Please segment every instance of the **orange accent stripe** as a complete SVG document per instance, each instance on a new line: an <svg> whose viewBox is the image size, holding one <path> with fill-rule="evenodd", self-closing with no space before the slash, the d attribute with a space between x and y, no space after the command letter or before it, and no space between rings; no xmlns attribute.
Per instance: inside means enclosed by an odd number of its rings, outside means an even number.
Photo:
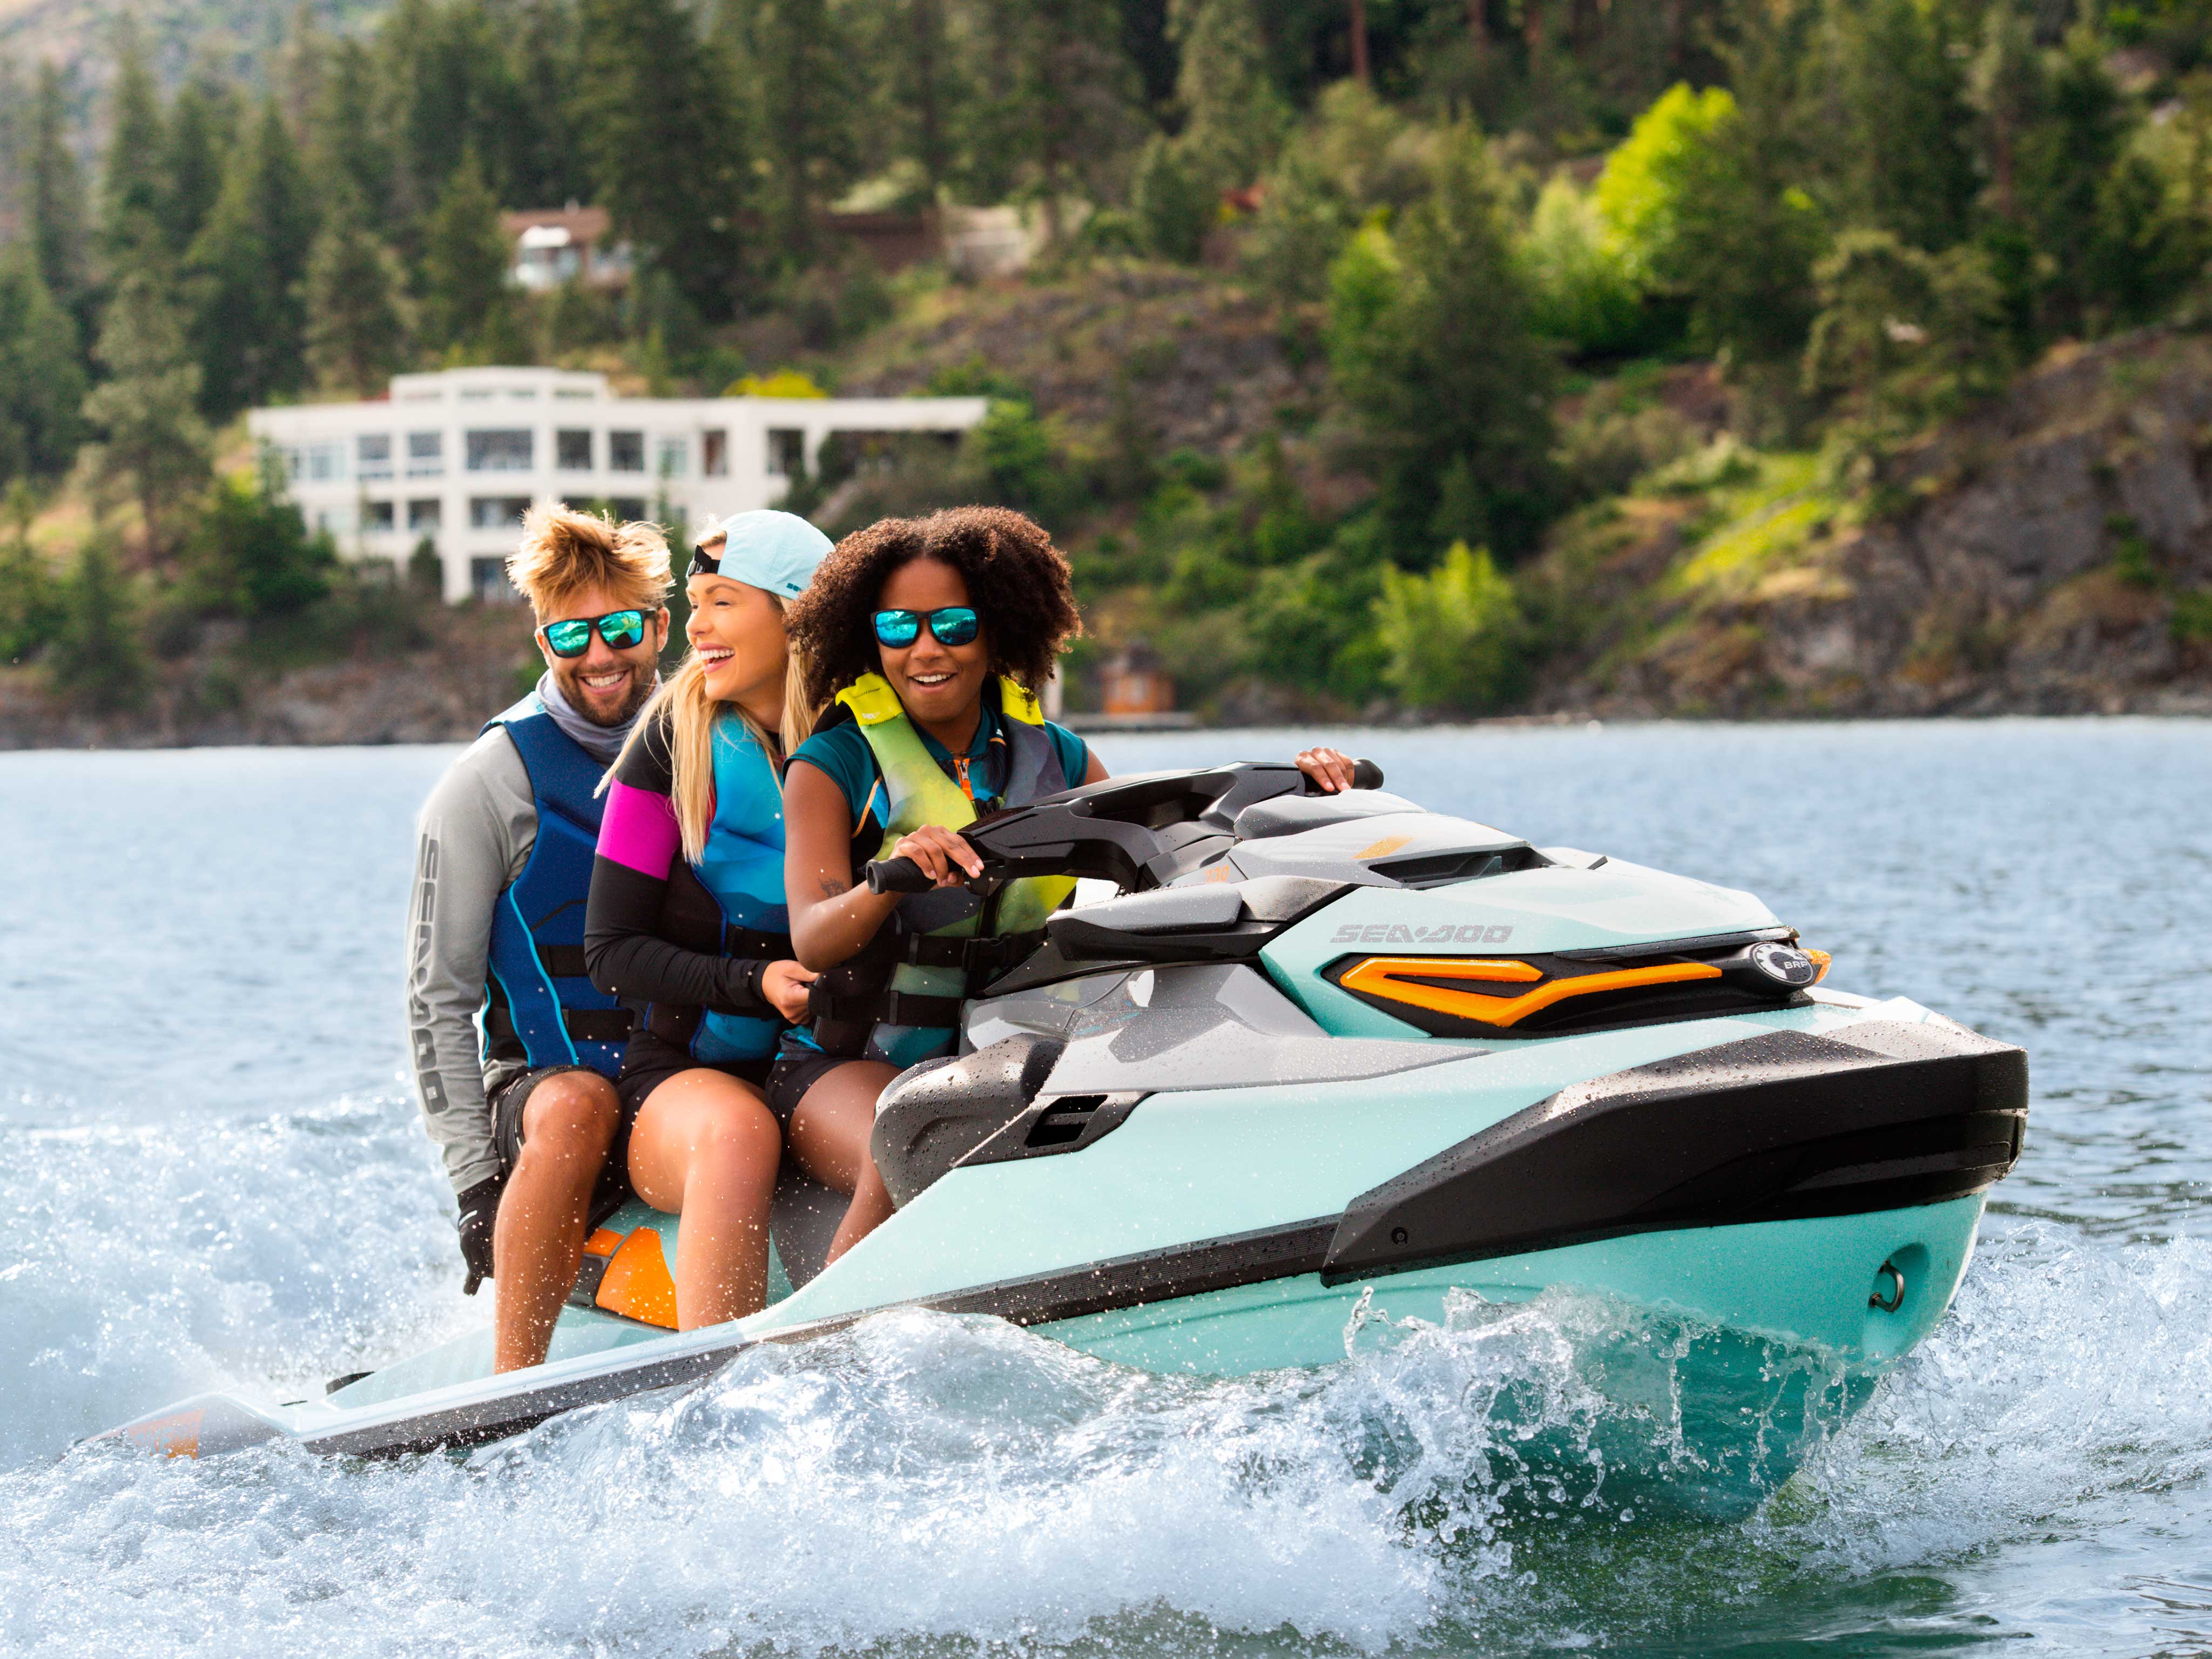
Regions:
<svg viewBox="0 0 2212 1659"><path fill-rule="evenodd" d="M1832 959L1831 953L1822 950L1807 949L1805 952L1815 964L1817 970L1814 983L1817 984L1824 981L1832 964Z"/></svg>
<svg viewBox="0 0 2212 1659"><path fill-rule="evenodd" d="M1511 1000L1408 982L1402 976L1477 979L1540 979L1540 972L1527 963L1514 964L1528 971L1515 975L1465 971L1471 968L1492 969L1507 965L1498 962L1385 957L1367 959L1340 978L1344 988L1503 1028L1571 997L1610 990L1723 977L1720 969L1710 964L1690 963L1610 971L1551 981Z"/></svg>
<svg viewBox="0 0 2212 1659"><path fill-rule="evenodd" d="M607 1266L594 1301L601 1309L646 1323L673 1330L678 1325L676 1294L657 1230L648 1224L634 1230L623 1241Z"/></svg>
<svg viewBox="0 0 2212 1659"><path fill-rule="evenodd" d="M613 1256L623 1241L624 1237L604 1227L594 1231L587 1239L584 1247L586 1254L598 1256Z"/></svg>
<svg viewBox="0 0 2212 1659"><path fill-rule="evenodd" d="M1352 855L1354 860L1365 860L1379 858L1396 851L1410 843L1413 838L1409 836L1383 837Z"/></svg>

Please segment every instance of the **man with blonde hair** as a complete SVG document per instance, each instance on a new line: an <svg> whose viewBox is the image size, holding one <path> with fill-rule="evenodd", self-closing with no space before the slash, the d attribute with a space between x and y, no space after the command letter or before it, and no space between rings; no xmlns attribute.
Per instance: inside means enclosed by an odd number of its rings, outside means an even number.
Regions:
<svg viewBox="0 0 2212 1659"><path fill-rule="evenodd" d="M418 818L406 1002L414 1067L424 1120L457 1194L467 1292L495 1278L494 1368L502 1371L541 1362L579 1266L588 1227L626 1196L626 1127L615 1089L631 1016L590 983L584 961L584 916L603 805L597 786L658 683L657 659L668 637L669 551L659 527L542 507L529 513L507 573L532 606L545 671L530 695L494 719L434 787Z"/></svg>

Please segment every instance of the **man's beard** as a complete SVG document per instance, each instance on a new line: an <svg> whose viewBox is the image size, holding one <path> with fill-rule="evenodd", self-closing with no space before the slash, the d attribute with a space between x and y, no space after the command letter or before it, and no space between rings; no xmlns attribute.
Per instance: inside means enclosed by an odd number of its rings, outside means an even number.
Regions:
<svg viewBox="0 0 2212 1659"><path fill-rule="evenodd" d="M639 664L624 659L623 665L630 673L623 695L612 715L603 715L597 711L599 706L581 684L582 668L580 661L573 665L556 666L555 679L569 706L592 724L605 727L620 726L632 719L653 693L656 675L655 666L650 660Z"/></svg>

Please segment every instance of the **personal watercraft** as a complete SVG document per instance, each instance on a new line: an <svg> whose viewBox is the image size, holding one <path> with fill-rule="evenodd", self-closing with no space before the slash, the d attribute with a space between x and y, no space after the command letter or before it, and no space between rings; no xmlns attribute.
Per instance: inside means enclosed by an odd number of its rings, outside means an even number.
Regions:
<svg viewBox="0 0 2212 1659"><path fill-rule="evenodd" d="M282 1407L204 1395L112 1431L149 1447L203 1455L283 1436L318 1451L380 1456L494 1440L577 1407L701 1378L752 1343L795 1340L908 1306L1000 1316L1110 1360L1161 1371L1226 1375L1341 1361L1363 1321L1462 1321L1548 1295L1593 1296L1620 1310L1620 1342L1648 1318L1674 1333L1674 1468L1713 1510L1741 1511L1794 1469L1820 1408L1847 1410L1942 1316L1967 1265L1988 1190L2019 1158L2027 1109L2026 1055L1902 999L1878 1002L1826 988L1827 960L1750 895L1577 849L1546 847L1387 794L1367 762L1352 792L1316 796L1293 768L1252 764L1114 778L1001 814L968 832L986 865L979 892L1023 875L1068 874L1111 884L1113 896L1054 914L1031 952L969 1003L960 1054L902 1073L881 1099L872 1147L896 1212L827 1271L822 1261L843 1200L787 1171L775 1201L770 1306L732 1324L678 1334L669 1268L679 1224L634 1202L596 1231L544 1366L492 1376L488 1329ZM926 884L910 863L887 860L867 872L878 891ZM1593 1369L1632 1395L1637 1367L1599 1356Z"/></svg>

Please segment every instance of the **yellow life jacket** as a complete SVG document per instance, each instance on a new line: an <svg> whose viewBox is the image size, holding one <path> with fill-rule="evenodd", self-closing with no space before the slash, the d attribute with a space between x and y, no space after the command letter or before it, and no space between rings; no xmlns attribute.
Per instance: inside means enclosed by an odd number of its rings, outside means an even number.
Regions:
<svg viewBox="0 0 2212 1659"><path fill-rule="evenodd" d="M1072 877L1022 878L1003 885L987 901L961 887L906 896L884 927L832 987L816 994L816 1037L826 1052L860 1054L903 1066L953 1050L957 1045L960 1003L1027 952L1027 939L1073 891ZM876 857L888 857L900 838L925 824L963 830L979 817L973 796L933 757L889 683L872 673L839 694L836 701L853 714L876 762L885 790L884 834ZM1016 682L1002 678L998 683L1008 758L1003 805L1018 806L1068 787L1036 696Z"/></svg>

